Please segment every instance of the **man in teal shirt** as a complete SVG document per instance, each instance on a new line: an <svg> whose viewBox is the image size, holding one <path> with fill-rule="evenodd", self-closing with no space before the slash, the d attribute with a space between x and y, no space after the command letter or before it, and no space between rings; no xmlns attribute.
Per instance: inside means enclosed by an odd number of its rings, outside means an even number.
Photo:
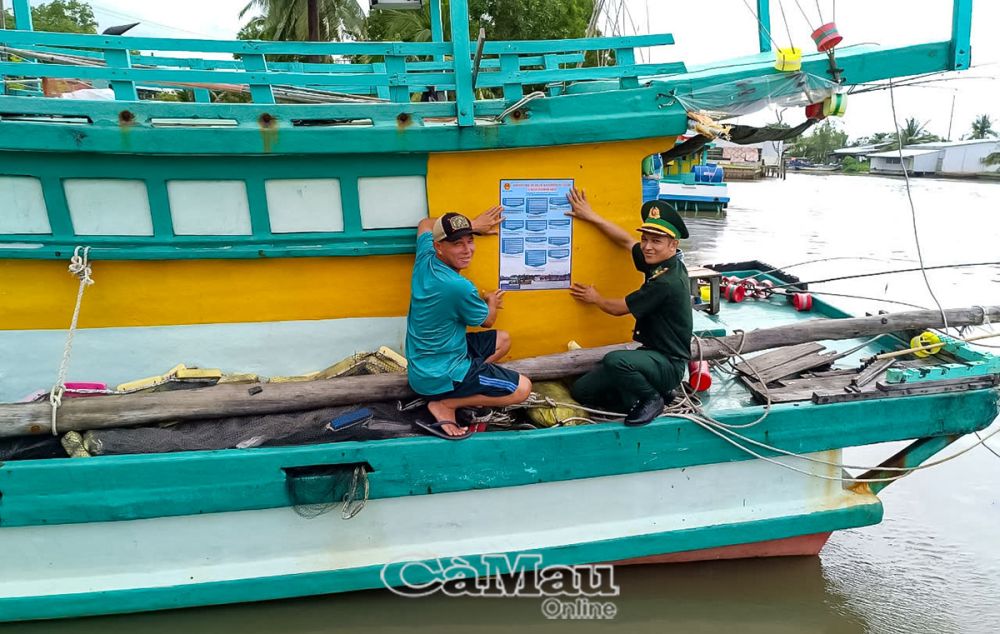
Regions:
<svg viewBox="0 0 1000 634"><path fill-rule="evenodd" d="M494 330L466 333L467 326L489 328L494 324L503 300L503 291L496 290L481 297L473 284L459 272L470 265L475 249L475 234L494 234L501 219L501 207L494 207L471 221L461 214L449 213L437 219L426 218L418 224L416 254L411 283L411 298L407 321L406 352L409 384L413 390L427 399L429 410L437 422L421 426L431 433L450 439L466 438L471 433L455 423L456 409L464 407L501 407L523 402L531 393L531 384L528 378L494 364L509 351L511 343L508 332Z"/></svg>

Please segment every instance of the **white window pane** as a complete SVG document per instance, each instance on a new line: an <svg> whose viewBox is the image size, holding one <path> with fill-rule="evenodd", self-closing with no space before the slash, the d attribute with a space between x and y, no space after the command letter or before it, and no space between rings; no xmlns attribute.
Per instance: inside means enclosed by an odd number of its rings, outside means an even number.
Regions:
<svg viewBox="0 0 1000 634"><path fill-rule="evenodd" d="M344 230L343 213L339 179L290 179L288 180L269 180L265 182L266 195L272 233L329 232L340 232Z"/></svg>
<svg viewBox="0 0 1000 634"><path fill-rule="evenodd" d="M113 235L152 236L153 230L147 189L144 181L104 179L66 179L63 184L75 235Z"/></svg>
<svg viewBox="0 0 1000 634"><path fill-rule="evenodd" d="M416 227L420 220L428 216L425 176L395 176L393 177L371 177L358 179L359 199L363 229Z"/></svg>
<svg viewBox="0 0 1000 634"><path fill-rule="evenodd" d="M167 181L167 188L173 227L176 235L248 235L252 234L247 192L244 181Z"/></svg>
<svg viewBox="0 0 1000 634"><path fill-rule="evenodd" d="M40 182L37 178L13 176L1 176L0 181L0 234L50 234L51 230Z"/></svg>

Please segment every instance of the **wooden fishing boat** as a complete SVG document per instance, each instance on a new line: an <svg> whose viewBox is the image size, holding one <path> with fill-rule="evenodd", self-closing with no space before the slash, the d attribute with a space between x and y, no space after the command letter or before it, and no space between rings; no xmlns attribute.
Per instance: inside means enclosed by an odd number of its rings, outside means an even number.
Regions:
<svg viewBox="0 0 1000 634"><path fill-rule="evenodd" d="M329 397L343 385L405 387L397 375L309 382L219 385L188 391L14 404L54 380L121 384L176 364L269 376L306 374L356 352L402 347L414 230L419 219L453 209L472 213L503 201L501 182L567 180L586 188L599 212L629 228L641 200L638 164L688 130L688 102L706 90L776 74L765 32L769 2L760 0L761 56L704 68L635 63L634 47L670 45L671 35L528 42L485 42L475 51L461 28L445 42L435 1L435 42L279 43L157 39L32 32L26 0L17 0L17 30L0 33L0 44L29 62L0 62L0 76L109 82L115 101L67 100L20 94L0 97L0 436L31 438L89 429L116 407L120 426L166 433L233 413L254 416L344 404ZM432 579L437 561L461 557L477 572L488 573L487 555L541 554L546 565L816 553L831 531L880 522L879 490L902 469L919 465L958 437L986 427L997 416L996 359L953 339L935 356L887 367L861 360L908 344L913 333L942 324L924 314L922 323L876 318L876 329L820 336L824 349L787 348L740 378L713 370L714 383L698 410L715 423L668 415L635 430L612 423L478 434L457 444L422 436L285 446L230 445L210 450L10 460L0 463L0 621L71 617L332 593ZM600 316L556 289L510 292L501 324L516 340L515 361L561 353L572 339L589 350L629 341L630 323ZM968 67L970 1L957 0L951 40L895 49L860 46L804 57L802 73L837 78L827 97L853 83ZM718 306L718 285L696 317L699 347L759 327L801 322L804 316L779 295ZM572 275L622 295L639 282L613 263L618 255L591 226L572 227ZM840 455L844 447L906 439L914 444L856 482L844 481ZM498 287L501 244L487 238L466 274L482 288ZM195 86L194 103L139 101L137 88L147 86ZM205 86L246 86L251 104L212 103ZM742 266L723 272L807 290L763 266ZM587 51L614 51L614 65L577 67ZM984 323L994 308L953 314L950 325ZM282 55L337 56L343 63L273 62ZM808 315L838 320L848 316L816 298ZM468 23L466 1L449 3L451 23ZM450 101L411 102L430 88L455 95ZM569 354L561 375L579 371L586 350ZM180 52L239 55L237 61L171 56ZM402 579L404 565L422 563L424 571ZM305 94L324 103L276 103ZM768 83L746 101L783 90ZM720 276L706 269L696 274L711 286ZM159 427L166 408L170 414L181 426Z"/></svg>

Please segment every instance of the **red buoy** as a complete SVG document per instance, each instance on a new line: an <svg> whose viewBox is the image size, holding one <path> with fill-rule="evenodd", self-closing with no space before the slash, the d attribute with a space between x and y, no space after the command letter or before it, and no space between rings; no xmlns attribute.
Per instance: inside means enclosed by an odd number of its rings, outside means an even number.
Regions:
<svg viewBox="0 0 1000 634"><path fill-rule="evenodd" d="M723 295L729 302L736 303L740 303L745 299L746 289L744 285L740 284L727 284L723 289Z"/></svg>
<svg viewBox="0 0 1000 634"><path fill-rule="evenodd" d="M702 392L707 390L711 387L712 379L709 370L709 365L707 361L691 361L689 364L689 377L688 384L691 389L697 392Z"/></svg>
<svg viewBox="0 0 1000 634"><path fill-rule="evenodd" d="M839 33L835 23L829 22L818 27L811 35L816 44L818 52L826 52L839 44L843 38Z"/></svg>
<svg viewBox="0 0 1000 634"><path fill-rule="evenodd" d="M806 106L805 110L806 118L808 119L823 120L826 116L823 112L823 102L821 102L810 104Z"/></svg>
<svg viewBox="0 0 1000 634"><path fill-rule="evenodd" d="M802 312L811 310L813 302L811 294L807 293L794 293L792 296L792 302L793 306L797 311Z"/></svg>

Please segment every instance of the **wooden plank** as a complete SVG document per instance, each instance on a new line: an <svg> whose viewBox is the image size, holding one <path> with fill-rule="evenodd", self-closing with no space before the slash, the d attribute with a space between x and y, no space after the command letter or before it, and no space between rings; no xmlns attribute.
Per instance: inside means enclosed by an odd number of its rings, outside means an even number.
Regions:
<svg viewBox="0 0 1000 634"><path fill-rule="evenodd" d="M840 369L835 369L823 371L813 371L808 373L809 376L820 378L840 376L850 375L854 375L858 373L857 368L844 368Z"/></svg>
<svg viewBox="0 0 1000 634"><path fill-rule="evenodd" d="M860 374L850 382L856 388L861 388L880 376L884 375L888 368L895 364L896 359L890 358L875 362L867 368L865 368Z"/></svg>
<svg viewBox="0 0 1000 634"><path fill-rule="evenodd" d="M853 378L857 376L857 372L853 370L852 374L846 375L837 375L826 377L817 377L786 379L780 380L776 383L782 388L793 388L797 389L801 388L810 387L814 390L832 390L844 388L851 384Z"/></svg>
<svg viewBox="0 0 1000 634"><path fill-rule="evenodd" d="M779 379L792 376L807 370L815 368L828 366L844 355L842 353L830 352L828 353L815 353L786 362L786 363L775 366L763 372L759 372L756 378L765 383L770 383Z"/></svg>
<svg viewBox="0 0 1000 634"><path fill-rule="evenodd" d="M750 331L742 335L732 335L716 340L704 341L702 358L709 360L732 356L732 350L739 349L742 341L742 353L746 353L816 341L855 339L904 330L916 329L939 328L944 326L941 312L936 310L919 310L857 318L829 319L817 319L771 328ZM1000 321L1000 306L972 307L948 309L944 311L949 327L984 324L984 312L986 320L994 322Z"/></svg>
<svg viewBox="0 0 1000 634"><path fill-rule="evenodd" d="M824 345L812 341L794 346L779 349L759 355L745 362L741 362L735 366L736 371L745 374L751 374L753 370L761 372L794 359L824 350Z"/></svg>
<svg viewBox="0 0 1000 634"><path fill-rule="evenodd" d="M919 395L924 395L959 392L995 388L998 384L999 376L992 376L953 380L931 381L902 385L877 383L874 390L868 385L859 392L841 392L817 393L813 395L812 402L816 404L828 404Z"/></svg>
<svg viewBox="0 0 1000 634"><path fill-rule="evenodd" d="M877 390L885 392L914 392L927 388L961 386L971 383L977 383L984 382L993 385L1000 383L1000 375L989 375L970 377L965 377L908 383L886 383L878 382L875 386Z"/></svg>

